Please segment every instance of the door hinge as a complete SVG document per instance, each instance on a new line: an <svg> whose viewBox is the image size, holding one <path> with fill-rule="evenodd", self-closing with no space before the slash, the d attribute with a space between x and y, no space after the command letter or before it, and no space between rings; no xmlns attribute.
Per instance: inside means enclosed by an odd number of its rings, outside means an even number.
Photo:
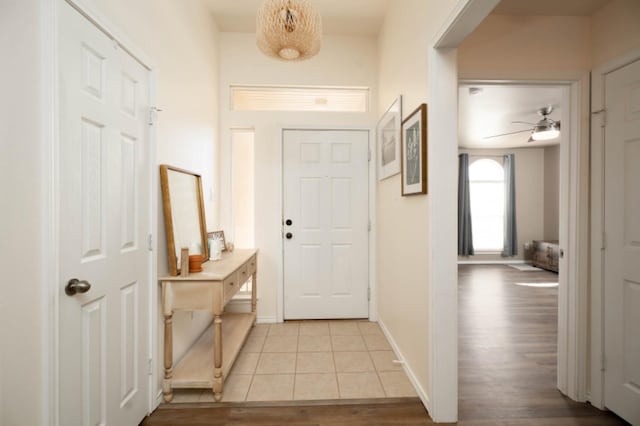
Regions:
<svg viewBox="0 0 640 426"><path fill-rule="evenodd" d="M606 358L604 354L602 354L601 359L601 370L599 370L603 372L606 371Z"/></svg>
<svg viewBox="0 0 640 426"><path fill-rule="evenodd" d="M368 162L372 161L371 160L372 155L371 150L371 148L368 148Z"/></svg>
<svg viewBox="0 0 640 426"><path fill-rule="evenodd" d="M162 112L162 109L158 108L152 105L149 109L148 125L152 126L156 124L157 120L158 112Z"/></svg>
<svg viewBox="0 0 640 426"><path fill-rule="evenodd" d="M607 123L607 110L604 108L596 111L592 111L592 115L601 115L602 119L601 123L601 127L606 127Z"/></svg>
<svg viewBox="0 0 640 426"><path fill-rule="evenodd" d="M607 236L605 232L602 232L601 249L601 250L605 250L607 245Z"/></svg>
<svg viewBox="0 0 640 426"><path fill-rule="evenodd" d="M367 300L370 301L371 299L371 289L369 286L367 289Z"/></svg>
<svg viewBox="0 0 640 426"><path fill-rule="evenodd" d="M148 358L147 367L147 374L151 376L153 373L153 363L151 358Z"/></svg>
<svg viewBox="0 0 640 426"><path fill-rule="evenodd" d="M368 232L370 232L372 227L370 218L368 221Z"/></svg>
<svg viewBox="0 0 640 426"><path fill-rule="evenodd" d="M148 245L148 251L153 251L153 235L151 234L149 234L147 239Z"/></svg>

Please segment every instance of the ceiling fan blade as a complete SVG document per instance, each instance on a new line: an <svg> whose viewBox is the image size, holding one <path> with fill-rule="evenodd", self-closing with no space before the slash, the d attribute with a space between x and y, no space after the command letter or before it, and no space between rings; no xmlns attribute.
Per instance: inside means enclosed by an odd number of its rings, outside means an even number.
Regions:
<svg viewBox="0 0 640 426"><path fill-rule="evenodd" d="M510 123L515 124L525 124L534 126L537 124L535 123L520 121L513 121Z"/></svg>
<svg viewBox="0 0 640 426"><path fill-rule="evenodd" d="M526 132L531 132L531 129L524 129L526 130L514 131L516 132L511 132L500 134L483 137L483 139L487 139L492 138L504 136L516 134Z"/></svg>

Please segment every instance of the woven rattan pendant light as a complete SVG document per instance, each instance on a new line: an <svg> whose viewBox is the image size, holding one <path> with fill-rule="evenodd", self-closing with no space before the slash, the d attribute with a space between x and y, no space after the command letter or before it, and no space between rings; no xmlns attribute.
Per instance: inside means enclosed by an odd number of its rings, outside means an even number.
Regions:
<svg viewBox="0 0 640 426"><path fill-rule="evenodd" d="M307 0L266 0L257 11L256 24L256 39L258 47L265 55L286 61L294 61L307 59L313 57L320 51L322 34L322 24L320 16Z"/></svg>

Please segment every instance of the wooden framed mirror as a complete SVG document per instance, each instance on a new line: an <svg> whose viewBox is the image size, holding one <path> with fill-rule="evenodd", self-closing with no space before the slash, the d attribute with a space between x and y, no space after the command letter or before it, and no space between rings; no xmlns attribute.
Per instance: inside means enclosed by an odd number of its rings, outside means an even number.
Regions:
<svg viewBox="0 0 640 426"><path fill-rule="evenodd" d="M209 259L205 216L201 176L195 173L167 165L160 165L161 184L168 250L169 271L171 275L179 275L181 262L181 248L189 247L189 255L201 254L204 262Z"/></svg>

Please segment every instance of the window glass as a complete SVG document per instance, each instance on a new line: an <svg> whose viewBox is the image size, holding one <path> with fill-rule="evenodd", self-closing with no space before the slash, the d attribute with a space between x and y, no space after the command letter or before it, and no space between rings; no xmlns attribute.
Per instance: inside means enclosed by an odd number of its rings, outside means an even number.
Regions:
<svg viewBox="0 0 640 426"><path fill-rule="evenodd" d="M471 213L472 219L473 243L475 251L503 251L504 219L504 171L502 165L493 159L484 158L472 162L469 168Z"/></svg>

